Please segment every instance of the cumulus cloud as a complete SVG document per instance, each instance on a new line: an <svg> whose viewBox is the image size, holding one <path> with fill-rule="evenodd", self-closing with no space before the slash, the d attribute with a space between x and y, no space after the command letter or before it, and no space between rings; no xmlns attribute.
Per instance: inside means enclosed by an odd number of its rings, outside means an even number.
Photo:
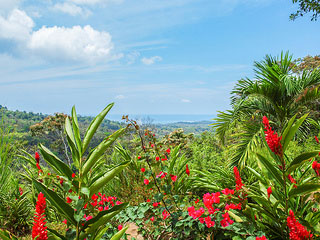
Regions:
<svg viewBox="0 0 320 240"><path fill-rule="evenodd" d="M66 13L72 16L80 15L87 16L91 14L91 12L87 10L85 10L79 6L73 3L67 2L63 2L65 3L58 3L53 6L53 9L57 11L62 11L60 12Z"/></svg>
<svg viewBox="0 0 320 240"><path fill-rule="evenodd" d="M188 99L181 99L181 102L185 103L189 103L192 102Z"/></svg>
<svg viewBox="0 0 320 240"><path fill-rule="evenodd" d="M52 27L43 27L37 31L33 32L27 46L30 49L36 52L55 58L61 58L61 56L74 60L96 60L110 56L110 52L113 48L113 44L111 40L111 35L107 32L99 32L88 25L83 27L79 26L75 26L71 28L59 27L56 26Z"/></svg>
<svg viewBox="0 0 320 240"><path fill-rule="evenodd" d="M155 63L156 62L162 61L162 58L159 56L152 56L154 57L147 58L145 57L141 59L142 63L146 65L151 65Z"/></svg>
<svg viewBox="0 0 320 240"><path fill-rule="evenodd" d="M30 34L34 25L34 23L32 19L23 11L16 9L14 9L8 16L7 18L0 16L0 38L8 39L12 39L20 41L27 41L30 36Z"/></svg>

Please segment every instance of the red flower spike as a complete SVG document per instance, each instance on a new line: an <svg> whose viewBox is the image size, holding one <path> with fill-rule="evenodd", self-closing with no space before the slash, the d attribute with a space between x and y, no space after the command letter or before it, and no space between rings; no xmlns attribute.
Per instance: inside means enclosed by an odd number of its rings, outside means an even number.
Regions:
<svg viewBox="0 0 320 240"><path fill-rule="evenodd" d="M289 238L292 240L301 240L312 239L312 235L309 230L309 233L306 228L297 221L292 210L289 211L289 215L287 218L287 225L289 229Z"/></svg>
<svg viewBox="0 0 320 240"><path fill-rule="evenodd" d="M186 164L186 173L189 177L190 174L190 171L188 167L188 164Z"/></svg>
<svg viewBox="0 0 320 240"><path fill-rule="evenodd" d="M234 169L233 169L235 177L236 183L236 190L238 190L243 189L241 188L245 185L242 183L242 180L240 176L239 172L236 166L234 166Z"/></svg>
<svg viewBox="0 0 320 240"><path fill-rule="evenodd" d="M316 135L315 138L315 139L318 144L319 144L319 141Z"/></svg>
<svg viewBox="0 0 320 240"><path fill-rule="evenodd" d="M67 199L67 203L71 203L72 201L73 200L69 197L65 198Z"/></svg>
<svg viewBox="0 0 320 240"><path fill-rule="evenodd" d="M265 115L263 118L263 122L265 130L265 139L268 145L272 152L273 152L277 155L282 155L282 147L281 142L282 136L279 137L277 133L273 131L269 124L269 121Z"/></svg>
<svg viewBox="0 0 320 240"><path fill-rule="evenodd" d="M39 164L40 158L40 156L38 152L35 152L35 157L37 164Z"/></svg>
<svg viewBox="0 0 320 240"><path fill-rule="evenodd" d="M272 195L272 190L271 185L270 188L269 186L267 190L268 198L269 200L271 193Z"/></svg>
<svg viewBox="0 0 320 240"><path fill-rule="evenodd" d="M48 239L47 232L47 228L45 225L46 223L45 214L44 214L46 206L46 199L43 194L43 193L40 192L38 195L38 200L36 204L36 212L34 217L34 221L32 231L32 239L35 239L37 236L37 240L46 240Z"/></svg>
<svg viewBox="0 0 320 240"><path fill-rule="evenodd" d="M165 151L169 154L170 154L171 150L169 148Z"/></svg>

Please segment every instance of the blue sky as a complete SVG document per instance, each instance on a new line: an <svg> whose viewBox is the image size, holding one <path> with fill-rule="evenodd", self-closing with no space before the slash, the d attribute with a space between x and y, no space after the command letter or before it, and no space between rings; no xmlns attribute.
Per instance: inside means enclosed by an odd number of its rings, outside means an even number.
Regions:
<svg viewBox="0 0 320 240"><path fill-rule="evenodd" d="M76 105L78 113L85 115L94 115L110 102L116 102L112 114L210 114L215 115L217 110L225 110L229 108L229 93L236 81L246 76L253 77L252 65L255 60L260 61L267 54L278 55L283 51L289 50L295 58L320 54L319 50L320 34L319 30L320 22L311 22L309 17L300 18L293 22L289 20L289 15L297 9L290 0L62 0L58 1L50 0L0 0L0 104L12 109L47 113L62 112L69 113L72 105Z"/></svg>

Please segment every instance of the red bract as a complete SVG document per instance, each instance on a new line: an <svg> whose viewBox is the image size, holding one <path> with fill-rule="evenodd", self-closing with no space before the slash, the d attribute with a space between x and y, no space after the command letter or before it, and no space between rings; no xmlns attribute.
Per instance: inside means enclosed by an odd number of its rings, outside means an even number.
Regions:
<svg viewBox="0 0 320 240"><path fill-rule="evenodd" d="M170 154L171 150L169 148L165 151L169 154Z"/></svg>
<svg viewBox="0 0 320 240"><path fill-rule="evenodd" d="M262 237L256 237L256 240L269 240L264 236L260 236Z"/></svg>
<svg viewBox="0 0 320 240"><path fill-rule="evenodd" d="M162 179L166 177L165 176L168 174L166 173L161 171L156 177L157 178L161 177L160 178Z"/></svg>
<svg viewBox="0 0 320 240"><path fill-rule="evenodd" d="M318 144L319 144L319 141L316 135L315 138L315 139Z"/></svg>
<svg viewBox="0 0 320 240"><path fill-rule="evenodd" d="M62 222L62 223L67 224L67 219L64 219Z"/></svg>
<svg viewBox="0 0 320 240"><path fill-rule="evenodd" d="M188 164L186 164L186 173L189 177L190 174L190 171L188 167Z"/></svg>
<svg viewBox="0 0 320 240"><path fill-rule="evenodd" d="M229 203L231 204L226 204L225 209L225 210L229 211L228 210L232 209L237 210L235 209L240 210L241 210L241 203L238 203L237 205L233 203Z"/></svg>
<svg viewBox="0 0 320 240"><path fill-rule="evenodd" d="M268 145L272 152L273 152L277 155L282 155L282 147L281 142L282 136L279 137L277 133L273 131L269 124L269 121L265 115L263 118L263 122L265 130L265 138Z"/></svg>
<svg viewBox="0 0 320 240"><path fill-rule="evenodd" d="M287 218L287 225L289 229L289 236L291 240L301 240L312 239L312 234L306 230L306 228L297 221L292 210L289 211L289 215Z"/></svg>
<svg viewBox="0 0 320 240"><path fill-rule="evenodd" d="M149 180L148 179L144 179L144 184L147 185L149 184Z"/></svg>
<svg viewBox="0 0 320 240"><path fill-rule="evenodd" d="M319 172L320 168L320 163L319 163L316 161L315 160L312 164L312 168L313 168L317 175L318 176L320 176L320 170Z"/></svg>
<svg viewBox="0 0 320 240"><path fill-rule="evenodd" d="M45 225L46 223L45 218L45 214L44 214L46 206L46 199L43 194L43 193L40 192L38 195L38 200L36 204L36 212L34 218L34 222L32 230L32 239L38 237L37 240L46 240L48 239L47 232L47 228Z"/></svg>
<svg viewBox="0 0 320 240"><path fill-rule="evenodd" d="M215 223L216 222L212 221L210 216L207 216L204 220L206 224L206 225L208 228L213 227L214 227Z"/></svg>
<svg viewBox="0 0 320 240"><path fill-rule="evenodd" d="M211 215L212 214L217 210L215 208L214 210L213 204L219 204L220 202L220 192L216 192L218 193L211 193L213 194L208 193L204 194L203 198L203 202L206 207Z"/></svg>
<svg viewBox="0 0 320 240"><path fill-rule="evenodd" d="M146 169L145 168L141 168L141 172L145 172Z"/></svg>
<svg viewBox="0 0 320 240"><path fill-rule="evenodd" d="M158 155L156 158L156 161L159 161L160 159L160 157Z"/></svg>
<svg viewBox="0 0 320 240"><path fill-rule="evenodd" d="M67 203L71 203L72 201L73 200L69 197L65 198L67 199Z"/></svg>
<svg viewBox="0 0 320 240"><path fill-rule="evenodd" d="M19 192L21 196L23 194L23 190L20 186L19 188Z"/></svg>
<svg viewBox="0 0 320 240"><path fill-rule="evenodd" d="M269 200L271 193L272 195L272 190L271 185L270 188L269 186L267 190L268 198Z"/></svg>
<svg viewBox="0 0 320 240"><path fill-rule="evenodd" d="M236 190L238 190L243 189L241 188L245 185L242 183L242 180L240 176L239 172L236 166L234 166L234 169L233 169L236 182Z"/></svg>
<svg viewBox="0 0 320 240"><path fill-rule="evenodd" d="M233 224L234 221L230 219L229 214L227 211L225 214L222 214L223 220L220 221L220 223L222 227L226 227L232 224Z"/></svg>
<svg viewBox="0 0 320 240"><path fill-rule="evenodd" d="M136 157L140 160L141 158L141 156Z"/></svg>
<svg viewBox="0 0 320 240"><path fill-rule="evenodd" d="M154 201L153 206L154 208L159 207L157 206L161 203L155 202Z"/></svg>
<svg viewBox="0 0 320 240"><path fill-rule="evenodd" d="M74 173L72 173L72 178L75 178L76 176L76 174Z"/></svg>
<svg viewBox="0 0 320 240"><path fill-rule="evenodd" d="M229 195L229 194L233 195L234 194L234 190L233 189L229 189L227 188L221 191L224 195Z"/></svg>
<svg viewBox="0 0 320 240"><path fill-rule="evenodd" d="M197 219L202 216L203 213L204 215L205 210L202 208L198 209L200 210L195 210L195 207L193 206L188 208L188 212L189 216L190 216L194 219Z"/></svg>
<svg viewBox="0 0 320 240"><path fill-rule="evenodd" d="M155 219L153 215L150 219L151 222L152 220L152 223Z"/></svg>
<svg viewBox="0 0 320 240"><path fill-rule="evenodd" d="M35 152L35 157L37 164L39 164L40 158L39 153L37 152Z"/></svg>
<svg viewBox="0 0 320 240"><path fill-rule="evenodd" d="M295 179L289 174L288 177L289 180L291 180L289 181L295 185L292 187L297 188L297 184L296 186L297 183Z"/></svg>
<svg viewBox="0 0 320 240"><path fill-rule="evenodd" d="M165 209L162 213L163 218L165 221L166 218L170 216L170 215Z"/></svg>
<svg viewBox="0 0 320 240"><path fill-rule="evenodd" d="M173 175L170 174L171 179L174 183L177 179L177 176Z"/></svg>

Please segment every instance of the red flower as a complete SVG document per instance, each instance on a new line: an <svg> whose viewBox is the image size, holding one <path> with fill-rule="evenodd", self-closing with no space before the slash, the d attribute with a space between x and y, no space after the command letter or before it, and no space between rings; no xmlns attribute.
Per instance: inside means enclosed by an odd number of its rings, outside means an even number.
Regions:
<svg viewBox="0 0 320 240"><path fill-rule="evenodd" d="M159 207L157 206L161 204L157 202L154 202L153 205L154 208Z"/></svg>
<svg viewBox="0 0 320 240"><path fill-rule="evenodd" d="M147 199L148 204L151 200L149 199Z"/></svg>
<svg viewBox="0 0 320 240"><path fill-rule="evenodd" d="M165 161L168 160L167 157L165 157L161 159L161 161Z"/></svg>
<svg viewBox="0 0 320 240"><path fill-rule="evenodd" d="M19 192L21 196L23 194L23 190L20 186L19 188Z"/></svg>
<svg viewBox="0 0 320 240"><path fill-rule="evenodd" d="M140 160L141 158L141 156L136 157Z"/></svg>
<svg viewBox="0 0 320 240"><path fill-rule="evenodd" d="M145 168L141 168L141 172L145 172L147 170Z"/></svg>
<svg viewBox="0 0 320 240"><path fill-rule="evenodd" d="M174 183L177 179L177 176L173 175L170 174L171 179Z"/></svg>
<svg viewBox="0 0 320 240"><path fill-rule="evenodd" d="M287 218L287 225L289 229L289 236L291 240L299 240L312 239L312 234L306 230L306 228L297 221L292 210L289 211L289 215Z"/></svg>
<svg viewBox="0 0 320 240"><path fill-rule="evenodd" d="M166 173L161 171L156 177L157 178L161 177L160 178L162 179L166 177L165 176L168 174Z"/></svg>
<svg viewBox="0 0 320 240"><path fill-rule="evenodd" d="M271 193L272 195L272 190L271 185L270 188L269 186L267 190L268 198L269 200Z"/></svg>
<svg viewBox="0 0 320 240"><path fill-rule="evenodd" d="M67 203L71 203L72 201L73 200L69 197L65 198L67 199Z"/></svg>
<svg viewBox="0 0 320 240"><path fill-rule="evenodd" d="M165 221L166 218L170 216L170 215L165 209L162 213L163 218Z"/></svg>
<svg viewBox="0 0 320 240"><path fill-rule="evenodd" d="M190 171L188 167L188 164L186 164L186 173L189 177L190 174Z"/></svg>
<svg viewBox="0 0 320 240"><path fill-rule="evenodd" d="M39 164L40 163L36 163L36 166L40 172L41 168Z"/></svg>
<svg viewBox="0 0 320 240"><path fill-rule="evenodd" d="M170 154L171 150L169 148L165 151L169 154Z"/></svg>
<svg viewBox="0 0 320 240"><path fill-rule="evenodd" d="M289 180L291 180L289 181L295 185L292 187L297 188L297 184L296 186L297 183L295 179L289 174L288 177Z"/></svg>
<svg viewBox="0 0 320 240"><path fill-rule="evenodd" d="M153 215L150 219L151 222L152 220L152 223L155 219Z"/></svg>
<svg viewBox="0 0 320 240"><path fill-rule="evenodd" d="M227 188L221 191L224 195L230 195L228 194L233 195L234 194L234 190L233 189L229 189Z"/></svg>
<svg viewBox="0 0 320 240"><path fill-rule="evenodd" d="M315 160L312 164L312 167L316 173L317 176L320 176L320 170L319 172L320 168L320 163L319 163L316 161Z"/></svg>
<svg viewBox="0 0 320 240"><path fill-rule="evenodd" d="M240 176L239 172L236 166L234 166L234 169L233 169L236 181L236 190L240 190L244 185L242 182L242 180Z"/></svg>
<svg viewBox="0 0 320 240"><path fill-rule="evenodd" d="M208 217L204 217L206 218L204 219L207 227L210 228L210 227L214 227L215 223L216 222L212 221L210 216L206 216Z"/></svg>
<svg viewBox="0 0 320 240"><path fill-rule="evenodd" d="M44 214L46 206L46 199L43 194L43 193L40 192L38 195L38 200L36 204L36 212L34 217L34 221L32 231L32 239L38 237L37 240L46 240L48 239L47 232L47 228L45 225L46 223L45 218L45 214Z"/></svg>
<svg viewBox="0 0 320 240"><path fill-rule="evenodd" d="M201 200L197 199L195 200L195 204L199 203L199 201Z"/></svg>
<svg viewBox="0 0 320 240"><path fill-rule="evenodd" d="M75 178L76 176L76 174L74 173L72 173L72 178Z"/></svg>
<svg viewBox="0 0 320 240"><path fill-rule="evenodd" d="M62 222L62 223L67 224L67 219L64 219Z"/></svg>
<svg viewBox="0 0 320 240"><path fill-rule="evenodd" d="M148 179L144 179L144 184L147 185L149 184L149 180Z"/></svg>
<svg viewBox="0 0 320 240"><path fill-rule="evenodd" d="M37 164L39 164L40 158L39 153L37 152L35 152L35 157Z"/></svg>
<svg viewBox="0 0 320 240"><path fill-rule="evenodd" d="M262 237L256 237L256 240L269 240L264 236L260 236Z"/></svg>
<svg viewBox="0 0 320 240"><path fill-rule="evenodd" d="M315 138L315 139L318 144L319 144L319 141L316 135Z"/></svg>
<svg viewBox="0 0 320 240"><path fill-rule="evenodd" d="M232 224L233 224L234 221L230 219L229 214L227 211L225 214L222 214L223 220L220 221L220 223L222 227L226 227Z"/></svg>
<svg viewBox="0 0 320 240"><path fill-rule="evenodd" d="M281 142L282 136L279 137L277 133L273 131L269 124L269 121L265 115L263 118L263 123L265 127L265 138L268 145L272 152L273 152L277 155L282 155L282 147Z"/></svg>
<svg viewBox="0 0 320 240"><path fill-rule="evenodd" d="M160 159L160 157L158 155L156 158L156 161L159 161Z"/></svg>

